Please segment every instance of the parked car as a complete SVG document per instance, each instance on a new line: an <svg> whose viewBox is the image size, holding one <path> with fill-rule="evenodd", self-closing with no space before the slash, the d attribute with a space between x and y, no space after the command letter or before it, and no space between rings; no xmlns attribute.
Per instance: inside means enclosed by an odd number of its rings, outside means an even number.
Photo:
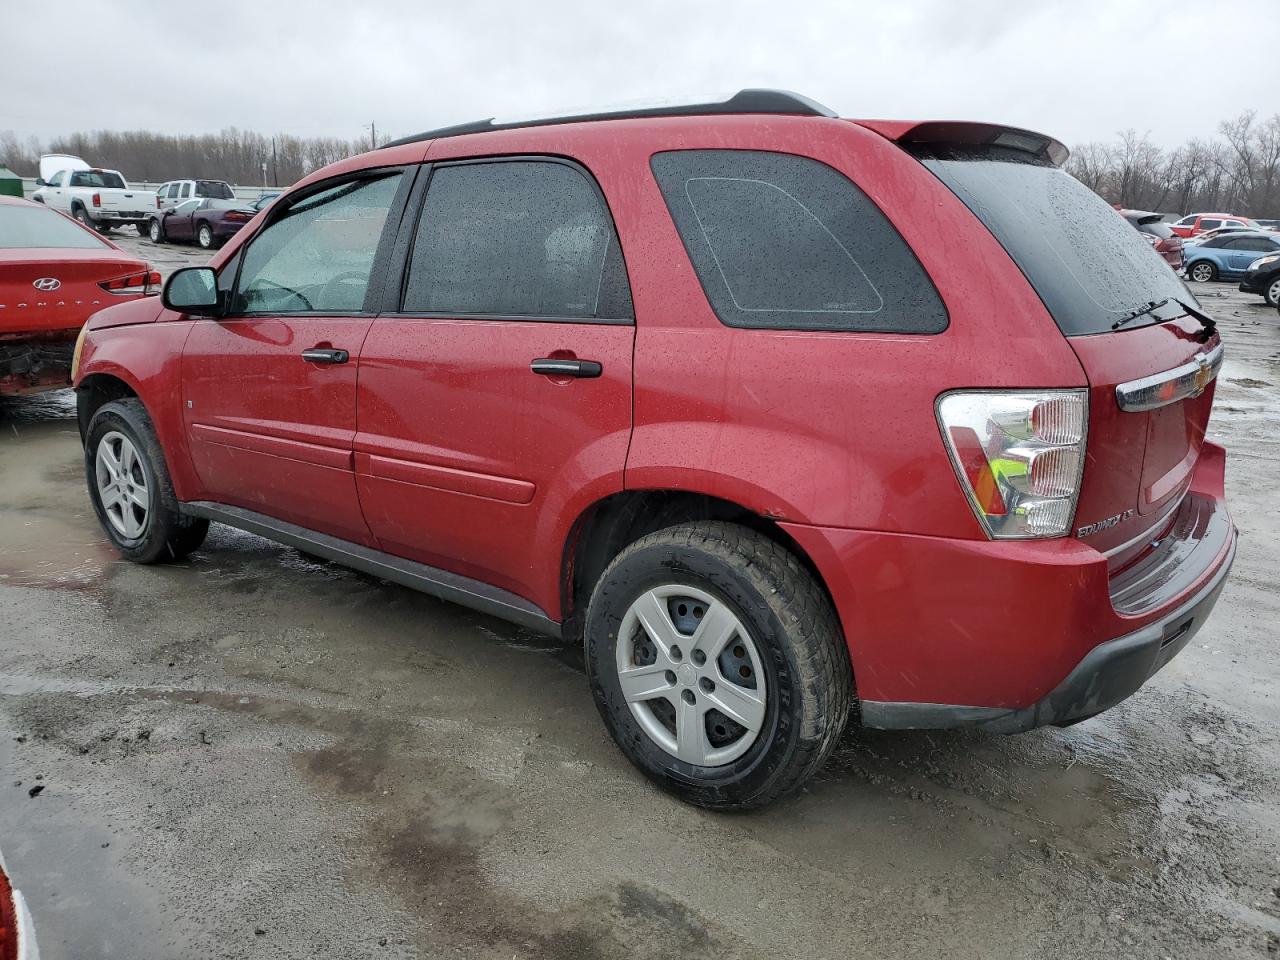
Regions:
<svg viewBox="0 0 1280 960"><path fill-rule="evenodd" d="M228 183L218 180L177 180L164 183L156 188L155 205L157 210L173 209L181 203L191 199L207 199L236 200L234 189Z"/></svg>
<svg viewBox="0 0 1280 960"><path fill-rule="evenodd" d="M1184 247L1199 245L1218 237L1230 234L1259 232L1256 228L1228 225L1205 231L1185 241Z"/></svg>
<svg viewBox="0 0 1280 960"><path fill-rule="evenodd" d="M146 262L124 252L97 233L35 202L0 196L0 396L29 394L69 386L73 344L83 324L93 312L109 305L159 292L160 277Z"/></svg>
<svg viewBox="0 0 1280 960"><path fill-rule="evenodd" d="M264 191L252 205L254 212L259 211L270 205L273 201L281 195L282 191Z"/></svg>
<svg viewBox="0 0 1280 960"><path fill-rule="evenodd" d="M1186 270L1188 278L1197 282L1235 279L1243 276L1254 261L1268 254L1280 252L1280 234L1261 232L1248 232L1221 235L1205 242L1187 247L1185 252L1187 261Z"/></svg>
<svg viewBox="0 0 1280 960"><path fill-rule="evenodd" d="M1274 219L1257 219L1255 222L1264 229L1269 230L1280 231L1280 220Z"/></svg>
<svg viewBox="0 0 1280 960"><path fill-rule="evenodd" d="M150 239L156 243L179 241L194 242L204 249L210 249L224 242L254 217L255 211L246 202L237 200L192 199L183 202L175 208L152 214L149 221L148 232Z"/></svg>
<svg viewBox="0 0 1280 960"><path fill-rule="evenodd" d="M1143 234L1155 249L1176 272L1183 268L1183 243L1181 238L1174 234L1170 226L1164 222L1160 213L1121 209L1120 213L1139 233Z"/></svg>
<svg viewBox="0 0 1280 960"><path fill-rule="evenodd" d="M91 167L80 158L63 155L45 155L40 158L38 188L32 195L32 200L69 215L86 226L105 233L115 226L134 225L140 234L145 234L147 211L152 200L148 191L133 190L118 171Z"/></svg>
<svg viewBox="0 0 1280 960"><path fill-rule="evenodd" d="M1252 261L1245 272L1239 286L1240 291L1261 294L1269 305L1280 309L1280 250L1262 256Z"/></svg>
<svg viewBox="0 0 1280 960"><path fill-rule="evenodd" d="M1229 214L1207 213L1188 215L1170 225L1175 233L1184 238L1195 236L1205 231L1217 228L1225 225L1258 230L1258 224L1248 218Z"/></svg>
<svg viewBox="0 0 1280 960"><path fill-rule="evenodd" d="M39 952L36 942L34 925L30 911L24 897L11 880L4 859L0 855L0 958L7 960L39 960Z"/></svg>
<svg viewBox="0 0 1280 960"><path fill-rule="evenodd" d="M1044 135L985 123L844 121L811 100L777 91L744 91L723 102L505 124L482 122L419 135L323 168L289 190L209 261L169 277L162 310L128 304L98 313L86 331L76 380L90 501L115 549L139 564L176 560L200 548L210 521L226 523L583 645L589 683L605 725L628 758L660 787L713 809L756 806L803 784L830 754L854 705L861 724L883 728L973 727L1008 732L1085 720L1128 696L1190 641L1217 601L1237 539L1223 493L1224 450L1205 438L1222 346L1213 324L1164 261L1103 201L1061 169L1068 150Z"/></svg>

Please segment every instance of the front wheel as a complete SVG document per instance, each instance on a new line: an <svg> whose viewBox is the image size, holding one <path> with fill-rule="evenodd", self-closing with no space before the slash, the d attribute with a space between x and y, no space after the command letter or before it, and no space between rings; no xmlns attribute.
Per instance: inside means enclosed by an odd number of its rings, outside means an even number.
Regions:
<svg viewBox="0 0 1280 960"><path fill-rule="evenodd" d="M1271 306L1280 309L1280 276L1273 280L1266 290L1265 297L1267 303Z"/></svg>
<svg viewBox="0 0 1280 960"><path fill-rule="evenodd" d="M181 515L158 439L146 410L136 397L107 403L95 412L86 431L85 462L89 494L100 523L117 550L128 560L148 564L183 558L201 545L208 531L208 521Z"/></svg>
<svg viewBox="0 0 1280 960"><path fill-rule="evenodd" d="M1217 275L1216 269L1212 263L1205 261L1200 261L1193 264L1187 271L1189 278L1196 282L1208 282L1216 279Z"/></svg>
<svg viewBox="0 0 1280 960"><path fill-rule="evenodd" d="M148 235L150 240L154 243L159 244L164 242L164 232L158 219L153 219L149 222Z"/></svg>
<svg viewBox="0 0 1280 960"><path fill-rule="evenodd" d="M215 244L215 239L211 228L207 223L200 225L197 234L197 241L199 246L203 249L212 249Z"/></svg>
<svg viewBox="0 0 1280 960"><path fill-rule="evenodd" d="M585 643L587 668L594 697L607 728L628 759L656 784L687 802L716 809L744 809L761 805L799 788L824 763L843 729L852 701L852 675L845 644L828 598L793 554L758 532L725 522L701 522L672 527L646 536L625 549L602 575L588 606Z"/></svg>

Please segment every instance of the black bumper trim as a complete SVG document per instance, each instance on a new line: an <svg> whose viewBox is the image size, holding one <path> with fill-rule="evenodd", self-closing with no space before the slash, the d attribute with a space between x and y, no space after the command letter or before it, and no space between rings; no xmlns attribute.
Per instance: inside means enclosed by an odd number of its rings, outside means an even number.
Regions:
<svg viewBox="0 0 1280 960"><path fill-rule="evenodd" d="M1208 617L1219 597L1235 557L1236 535L1233 528L1227 556L1209 583L1177 610L1132 633L1100 644L1088 653L1053 691L1036 703L1024 708L1009 708L909 702L861 701L862 725L884 729L931 729L973 727L997 733L1016 733L1047 725L1066 725L1092 717L1129 697L1190 642Z"/></svg>

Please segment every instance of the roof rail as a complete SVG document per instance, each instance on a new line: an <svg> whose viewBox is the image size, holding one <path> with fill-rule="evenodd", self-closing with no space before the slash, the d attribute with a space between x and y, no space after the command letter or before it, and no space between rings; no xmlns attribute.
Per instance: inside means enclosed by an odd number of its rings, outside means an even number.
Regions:
<svg viewBox="0 0 1280 960"><path fill-rule="evenodd" d="M836 113L812 99L790 91L760 88L742 90L722 100L693 103L665 103L648 106L608 109L597 112L557 116L500 123L492 118L444 127L399 139L385 145L381 149L429 140L475 133L600 120L709 115L764 114L835 117Z"/></svg>

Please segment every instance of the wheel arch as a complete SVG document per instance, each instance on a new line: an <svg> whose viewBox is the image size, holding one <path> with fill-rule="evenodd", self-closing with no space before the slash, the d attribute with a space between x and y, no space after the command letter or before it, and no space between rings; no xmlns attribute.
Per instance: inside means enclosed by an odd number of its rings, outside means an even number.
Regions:
<svg viewBox="0 0 1280 960"><path fill-rule="evenodd" d="M715 496L682 489L642 489L617 492L596 500L577 517L564 544L561 562L561 609L564 635L571 641L580 640L587 603L596 583L611 561L625 548L647 534L682 523L703 520L720 520L736 523L760 533L790 552L810 575L835 609L834 599L817 565L807 551L775 521L740 504Z"/></svg>
<svg viewBox="0 0 1280 960"><path fill-rule="evenodd" d="M77 400L77 414L79 430L82 442L86 437L89 424L93 416L102 406L111 401L130 397L141 399L135 387L124 379L112 373L99 372L89 374L81 378L75 389Z"/></svg>

